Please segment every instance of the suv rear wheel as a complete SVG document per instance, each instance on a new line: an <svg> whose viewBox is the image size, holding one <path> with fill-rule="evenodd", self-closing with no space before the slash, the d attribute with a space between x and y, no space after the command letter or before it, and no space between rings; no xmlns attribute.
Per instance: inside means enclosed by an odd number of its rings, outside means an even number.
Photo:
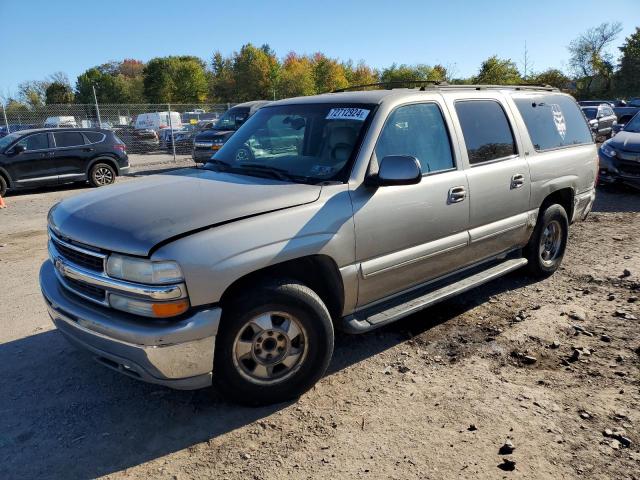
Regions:
<svg viewBox="0 0 640 480"><path fill-rule="evenodd" d="M531 238L528 244L525 248L525 255L529 262L527 266L529 273L537 277L546 277L554 273L559 267L561 263L565 252L568 236L568 218L565 210L560 204L551 204L541 213Z"/></svg>
<svg viewBox="0 0 640 480"><path fill-rule="evenodd" d="M114 168L110 165L106 163L101 163L99 162L92 167L90 171L89 178L89 183L94 187L99 187L109 185L114 183L116 178L116 172Z"/></svg>
<svg viewBox="0 0 640 480"><path fill-rule="evenodd" d="M214 370L215 381L224 395L237 402L252 405L277 403L298 397L314 385L326 371L332 355L334 343L333 325L327 308L315 292L306 286L292 280L280 280L273 283L266 283L223 306L223 315L216 343Z"/></svg>

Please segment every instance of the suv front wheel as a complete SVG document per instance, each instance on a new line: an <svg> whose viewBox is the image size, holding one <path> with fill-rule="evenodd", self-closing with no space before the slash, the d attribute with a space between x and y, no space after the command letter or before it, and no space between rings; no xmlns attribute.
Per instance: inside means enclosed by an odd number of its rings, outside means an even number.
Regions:
<svg viewBox="0 0 640 480"><path fill-rule="evenodd" d="M569 224L567 214L564 208L558 204L551 204L540 215L534 231L528 244L525 248L525 255L528 260L527 266L529 273L536 277L544 278L554 273L559 267L562 261L566 248L568 236L568 228Z"/></svg>
<svg viewBox="0 0 640 480"><path fill-rule="evenodd" d="M223 316L216 341L214 368L214 379L223 394L236 402L253 405L277 403L298 397L314 385L326 371L332 355L334 343L334 331L330 315L325 305L316 293L305 285L292 280L281 280L262 285L223 306Z"/></svg>

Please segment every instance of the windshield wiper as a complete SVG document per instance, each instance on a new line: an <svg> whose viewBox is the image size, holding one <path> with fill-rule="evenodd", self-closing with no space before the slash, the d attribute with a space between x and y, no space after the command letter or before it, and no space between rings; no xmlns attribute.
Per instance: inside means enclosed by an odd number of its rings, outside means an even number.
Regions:
<svg viewBox="0 0 640 480"><path fill-rule="evenodd" d="M212 164L220 167L224 167L224 169L231 169L232 165L229 163L225 161L211 158L207 162L207 164Z"/></svg>
<svg viewBox="0 0 640 480"><path fill-rule="evenodd" d="M251 170L261 172L269 173L276 178L282 180L299 181L301 177L297 177L291 174L285 169L280 168L262 164L252 163L243 163L236 167L240 170Z"/></svg>

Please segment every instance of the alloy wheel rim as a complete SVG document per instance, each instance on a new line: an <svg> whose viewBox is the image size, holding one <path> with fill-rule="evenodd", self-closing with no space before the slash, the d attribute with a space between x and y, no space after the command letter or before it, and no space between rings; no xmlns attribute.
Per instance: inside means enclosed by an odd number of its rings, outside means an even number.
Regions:
<svg viewBox="0 0 640 480"><path fill-rule="evenodd" d="M253 383L264 384L278 383L288 378L298 370L306 357L308 344L306 332L300 321L294 316L289 313L278 311L270 311L258 315L249 320L240 330L234 341L233 348L233 361L239 373L245 378Z"/></svg>
<svg viewBox="0 0 640 480"><path fill-rule="evenodd" d="M546 225L541 236L539 250L541 260L544 265L551 266L558 257L560 253L562 241L562 228L560 224L557 220L553 220Z"/></svg>
<svg viewBox="0 0 640 480"><path fill-rule="evenodd" d="M113 182L113 174L111 170L105 167L101 167L96 170L94 177L95 180L98 185L105 185L109 184Z"/></svg>

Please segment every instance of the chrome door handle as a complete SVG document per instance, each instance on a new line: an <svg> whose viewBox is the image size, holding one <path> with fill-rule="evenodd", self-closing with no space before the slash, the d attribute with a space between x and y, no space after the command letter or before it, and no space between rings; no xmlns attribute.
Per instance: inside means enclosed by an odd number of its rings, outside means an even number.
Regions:
<svg viewBox="0 0 640 480"><path fill-rule="evenodd" d="M523 174L516 174L512 176L511 181L511 189L514 189L519 188L523 186L525 182L525 179Z"/></svg>
<svg viewBox="0 0 640 480"><path fill-rule="evenodd" d="M453 187L449 189L448 194L448 203L457 203L461 202L465 199L467 194L464 186L456 186L458 187Z"/></svg>

